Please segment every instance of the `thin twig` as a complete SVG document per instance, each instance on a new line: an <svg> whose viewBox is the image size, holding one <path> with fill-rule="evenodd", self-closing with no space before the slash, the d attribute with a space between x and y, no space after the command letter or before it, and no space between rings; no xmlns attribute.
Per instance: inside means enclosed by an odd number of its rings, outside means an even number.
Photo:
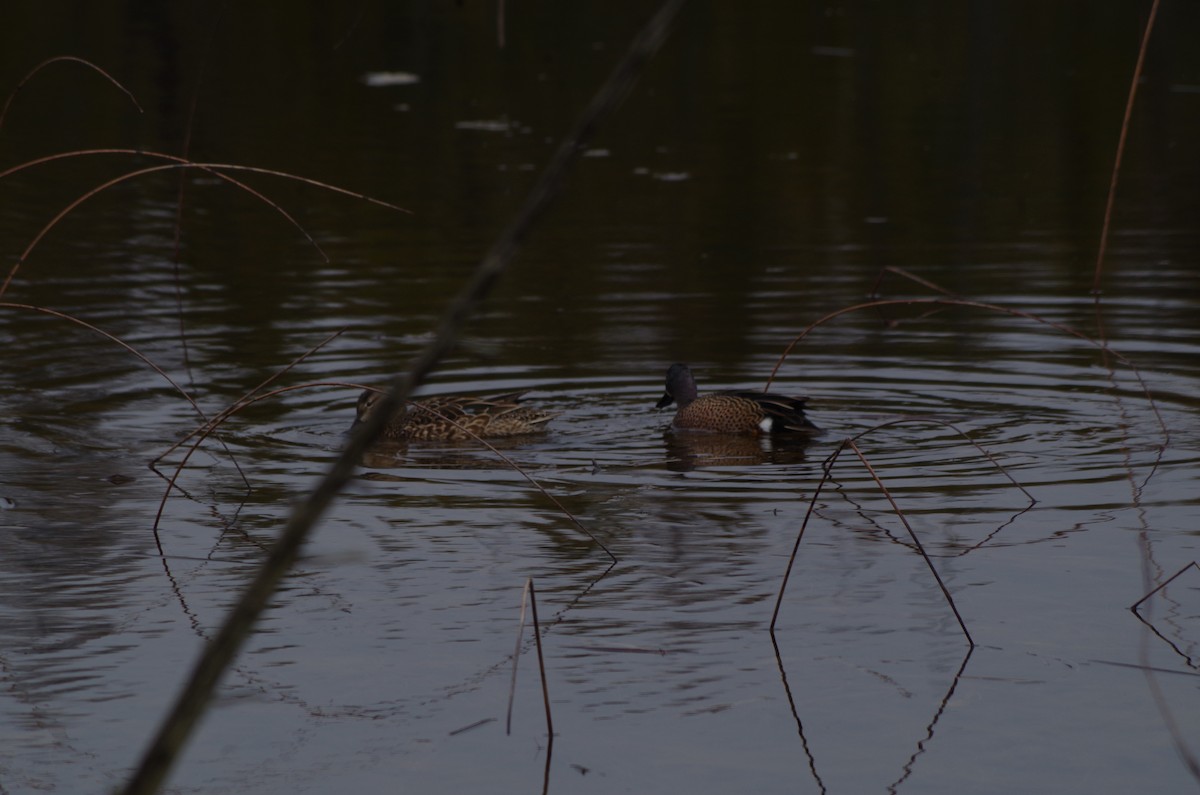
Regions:
<svg viewBox="0 0 1200 795"><path fill-rule="evenodd" d="M147 150L118 148L95 148L48 155L13 166L0 172L0 179L38 165L63 159L76 157L117 154L166 160L181 168L192 168L212 172L216 177L225 171L232 171L252 173L292 180L370 203L381 207L412 215L412 210L351 190L310 178L268 168L227 163L209 162L194 162L179 156Z"/></svg>
<svg viewBox="0 0 1200 795"><path fill-rule="evenodd" d="M513 657L510 685L510 689L506 714L506 735L511 735L511 726L517 680L519 660L521 655L521 648L526 622L527 604L533 579L528 577L522 591L518 629Z"/></svg>
<svg viewBox="0 0 1200 795"><path fill-rule="evenodd" d="M1104 258L1107 250L1107 245L1119 174L1137 91L1143 70L1146 52L1159 6L1159 0L1153 0L1139 50L1132 78L1118 141L1107 197L1092 287L1093 294L1099 295Z"/></svg>
<svg viewBox="0 0 1200 795"><path fill-rule="evenodd" d="M974 642L951 595L906 517L868 460L852 438L846 438L823 464L824 473L810 501L809 506L793 547L778 594L775 607L768 630L773 633L781 607L784 594L798 553L798 549L822 489L829 479L834 464L845 448L853 450L892 507L895 513L905 527L917 550L927 565L957 620L971 648L975 647Z"/></svg>
<svg viewBox="0 0 1200 795"><path fill-rule="evenodd" d="M959 298L959 295L929 280L919 276L905 269L895 266L884 266L879 271L868 295L873 299L879 298L881 294L880 290L884 278L888 273L895 274L950 298Z"/></svg>
<svg viewBox="0 0 1200 795"><path fill-rule="evenodd" d="M159 536L159 526L168 499L183 469L205 439L216 431L223 422L246 406L254 402L254 395L291 370L342 334L346 329L341 329L333 333L274 373L233 404L173 445L150 462L149 468L161 476L155 466L161 460L194 436L199 436L179 463L174 472L167 480L168 484L159 505L152 528L160 553L163 549ZM231 453L230 458L242 479L248 493L252 487L237 460Z"/></svg>
<svg viewBox="0 0 1200 795"><path fill-rule="evenodd" d="M184 309L184 292L181 279L184 201L188 181L186 171L180 171L175 204L175 221L173 233L173 276L182 363L190 384L194 386L195 381L191 363ZM222 6L220 11L208 21L209 27L202 50L197 77L192 87L187 116L184 126L184 137L181 145L180 156L189 160L201 88L212 51L214 38L222 14L226 7Z"/></svg>
<svg viewBox="0 0 1200 795"><path fill-rule="evenodd" d="M553 752L554 734L547 680L536 601L536 590L531 578L528 584L531 610L533 621L533 630L535 639L546 721L547 735L546 759L544 769L542 794L547 795L549 788L550 771Z"/></svg>
<svg viewBox="0 0 1200 795"><path fill-rule="evenodd" d="M845 307L826 314L803 329L785 348L771 372L763 389L768 391L782 366L799 343L817 328L841 316L869 309L892 306L945 306L970 308L1008 315L1032 321L1077 338L1110 355L1128 367L1139 384L1159 425L1164 445L1170 444L1170 431L1147 384L1140 371L1129 358L1112 349L1104 342L1096 339L1070 326L1043 318L1038 315L1014 308L972 300L944 298L915 298L911 299L881 299Z"/></svg>
<svg viewBox="0 0 1200 795"><path fill-rule="evenodd" d="M26 310L69 321L102 336L118 345L133 355L162 378L183 397L201 417L205 416L201 408L191 395L164 370L147 356L120 338L88 322L65 313L45 307L11 302L0 302L0 308Z"/></svg>
<svg viewBox="0 0 1200 795"><path fill-rule="evenodd" d="M158 365L130 344L110 333L76 317L44 307L8 302L0 302L0 308L23 309L44 314L69 321L98 334L115 343L133 355L170 384L192 407L201 418L207 422L207 417L203 410L191 394L173 379ZM160 556L165 554L156 530L155 541ZM235 459L234 466L241 471ZM151 463L150 468L157 472ZM221 444L226 445L222 439Z"/></svg>
<svg viewBox="0 0 1200 795"><path fill-rule="evenodd" d="M1007 479L1029 499L1031 506L1037 502L1036 498L1019 482L1007 470L988 450L974 440L965 432L952 423L933 416L923 415L899 418L882 422L853 436L852 440L857 441L868 435L881 429L900 424L917 423L928 423L940 425L950 429L956 433L972 446L1001 472Z"/></svg>
<svg viewBox="0 0 1200 795"><path fill-rule="evenodd" d="M532 579L529 579L528 585L534 636L535 637L540 679L542 689L548 739L548 744L552 746L554 737L553 725L550 702L541 635L540 624L537 611L536 594L536 589Z"/></svg>
<svg viewBox="0 0 1200 795"><path fill-rule="evenodd" d="M360 193L308 178L265 168L221 163L195 163L174 155L137 150L117 149L92 149L46 156L20 164L0 172L0 179L31 167L65 158L106 154L119 154L145 156L170 161L166 164L135 170L111 179L91 189L71 202L42 227L18 258L0 286L0 297L5 293L16 274L38 244L62 219L87 200L108 188L139 176L166 170L185 169L198 169L227 182L249 193L277 211L302 234L327 263L329 258L306 229L278 204L256 189L224 172L229 171L254 173L290 179L374 204L396 211L411 214L407 209Z"/></svg>
<svg viewBox="0 0 1200 795"><path fill-rule="evenodd" d="M853 440L848 440L847 445L854 451L881 491L908 532L919 553L927 565L950 607L962 630L969 644L972 649L975 645L949 590L944 583L904 513L899 507L892 495L879 477L874 468L858 446Z"/></svg>
<svg viewBox="0 0 1200 795"><path fill-rule="evenodd" d="M1196 561L1192 561L1152 590L1147 593L1129 608L1133 613L1138 613L1139 607L1145 602L1156 594L1164 589L1172 582L1191 568L1196 568L1200 571L1200 566Z"/></svg>
<svg viewBox="0 0 1200 795"><path fill-rule="evenodd" d="M773 636L786 589L798 554L798 550L811 517L815 510L820 493L830 478L830 473L833 463L846 447L846 440L844 440L826 462L823 468L823 475L809 501L809 505L793 546L778 593L777 598L769 626L769 631Z"/></svg>
<svg viewBox="0 0 1200 795"><path fill-rule="evenodd" d="M95 64L85 59L73 56L56 56L41 62L25 75L17 86L9 95L0 114L0 128L2 128L9 108L16 96L28 81L43 68L53 63L60 62L72 62L81 64L90 68L100 74L119 90L125 94L141 114L145 112L133 94L107 72Z"/></svg>

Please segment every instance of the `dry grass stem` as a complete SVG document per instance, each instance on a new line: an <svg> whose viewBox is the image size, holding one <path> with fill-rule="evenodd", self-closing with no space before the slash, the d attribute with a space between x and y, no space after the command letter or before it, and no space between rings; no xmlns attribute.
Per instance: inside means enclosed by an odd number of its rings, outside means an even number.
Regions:
<svg viewBox="0 0 1200 795"><path fill-rule="evenodd" d="M168 485L160 501L153 525L153 531L161 553L162 548L158 533L159 527L166 503L183 469L202 443L211 435L215 433L224 421L247 406L257 402L255 395L341 335L344 329L333 333L266 379L237 401L175 443L150 462L150 469L168 481ZM169 477L159 472L155 465L193 437L198 437ZM251 486L235 457L230 452L230 459L239 473L249 492ZM273 396L291 389L273 391L267 396ZM312 385L301 385L293 388L304 388ZM346 384L335 383L340 387Z"/></svg>
<svg viewBox="0 0 1200 795"><path fill-rule="evenodd" d="M1137 381L1158 424L1163 438L1163 446L1170 443L1170 431L1139 368L1128 358L1100 341L1070 326L1043 318L1038 315L1009 307L964 299L936 298L914 298L910 299L881 299L841 308L825 315L807 326L787 345L774 366L763 389L769 390L779 371L798 344L817 328L841 316L875 308L890 307L937 306L970 308L1007 315L1035 322L1086 342L1107 355L1111 355L1129 369Z"/></svg>
<svg viewBox="0 0 1200 795"><path fill-rule="evenodd" d="M2 128L10 107L16 96L30 79L48 65L61 62L69 62L81 64L95 71L128 97L139 113L144 113L144 110L133 94L107 72L92 62L85 59L73 56L56 56L43 61L27 73L9 95L0 114L0 128Z"/></svg>
<svg viewBox="0 0 1200 795"><path fill-rule="evenodd" d="M896 502L894 498L854 439L846 438L823 464L823 475L811 499L792 551L781 583L769 628L770 632L774 632L788 582L798 553L798 549L823 487L829 480L834 465L844 450L851 449L873 479L877 487L890 504L894 512L905 528L915 547L929 569L956 619L969 645L972 649L975 644L957 607L952 596L908 520L906 515Z"/></svg>
<svg viewBox="0 0 1200 795"><path fill-rule="evenodd" d="M1153 27L1161 0L1153 0L1151 6L1137 56L1117 145L1107 198L1098 248L1092 288L1092 292L1097 295L1101 292L1100 285L1114 205L1121 164L1127 140L1129 128L1138 87L1144 67L1145 57Z"/></svg>
<svg viewBox="0 0 1200 795"><path fill-rule="evenodd" d="M113 186L148 174L185 169L198 169L217 177L249 193L279 213L304 236L326 262L330 259L303 226L278 204L256 189L223 172L228 171L256 173L289 179L382 206L388 209L408 213L406 209L356 192L311 179L269 169L220 163L194 163L172 155L134 150L110 149L96 149L51 155L21 164L0 172L0 179L32 166L64 158L100 154L132 154L148 156L173 161L167 164L138 169L113 178L87 191L69 203L38 231L11 268L0 287L0 297L4 294L19 270L45 236L64 218L89 199Z"/></svg>

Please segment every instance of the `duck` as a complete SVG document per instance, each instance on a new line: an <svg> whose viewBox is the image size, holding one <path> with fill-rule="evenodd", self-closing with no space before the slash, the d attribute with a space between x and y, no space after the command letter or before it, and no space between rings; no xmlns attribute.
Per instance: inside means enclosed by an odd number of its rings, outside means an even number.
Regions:
<svg viewBox="0 0 1200 795"><path fill-rule="evenodd" d="M661 409L675 403L679 406L671 423L674 429L751 434L812 433L819 430L805 415L806 398L785 396L755 391L725 391L699 396L693 374L686 363L674 363L667 371L665 393L655 407Z"/></svg>
<svg viewBox="0 0 1200 795"><path fill-rule="evenodd" d="M435 441L506 437L541 431L558 414L533 408L519 403L525 390L490 396L466 396L446 395L411 401L406 408L387 423L383 433L384 438L394 440ZM368 387L358 397L356 425L371 415L383 396L383 391Z"/></svg>

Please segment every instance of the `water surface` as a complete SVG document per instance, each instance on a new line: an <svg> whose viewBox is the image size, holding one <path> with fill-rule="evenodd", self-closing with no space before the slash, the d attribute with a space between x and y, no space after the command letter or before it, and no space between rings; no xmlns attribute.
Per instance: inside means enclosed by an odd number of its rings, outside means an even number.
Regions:
<svg viewBox="0 0 1200 795"><path fill-rule="evenodd" d="M617 117L593 141L560 200L423 393L529 391L527 400L561 413L546 433L496 445L580 521L595 539L495 453L471 444L416 444L373 454L313 537L170 780L176 792L526 792L820 792L1170 792L1195 786L1180 754L1200 754L1195 567L1142 607L1143 625L1127 607L1196 559L1200 498L1200 288L1196 285L1199 83L1193 8L1163 7L1131 131L1099 301L1090 292L1109 168L1145 11L1143 5L832 5L690 8ZM200 651L288 516L344 443L359 383L378 383L415 352L640 22L643 7L509 7L504 48L496 47L495 7L406 4L348 12L239 4L214 16L201 4L88 6L65 19L18 2L0 29L0 69L10 86L51 54L84 55L126 85L146 111L82 66L53 63L21 89L0 132L3 167L82 147L140 148L286 171L407 207L412 215L265 175L241 175L295 219L202 172L161 174L121 183L76 208L28 255L4 301L65 312L131 344L212 416L324 341L273 386L301 386L243 409L188 459L154 529L167 483L146 466L204 421L168 380L109 338L58 317L9 305L0 312L0 679L0 790L98 792L121 785ZM887 267L904 269L980 306L885 306L846 313L815 326L781 366L772 390L805 395L822 434L803 442L673 435L655 405L668 363L690 361L703 389L761 387L792 340L823 317L866 301ZM68 201L149 159L105 154L37 167L1 180L0 242L9 266ZM523 586L536 584L556 740L549 750L531 636L522 640L511 736L504 722ZM927 299L941 295L890 270L877 289L885 299ZM927 551L976 644L973 651L888 495ZM800 528L805 527L773 640L767 628ZM842 441L851 436L887 491ZM183 460L178 450L158 465L169 476Z"/></svg>

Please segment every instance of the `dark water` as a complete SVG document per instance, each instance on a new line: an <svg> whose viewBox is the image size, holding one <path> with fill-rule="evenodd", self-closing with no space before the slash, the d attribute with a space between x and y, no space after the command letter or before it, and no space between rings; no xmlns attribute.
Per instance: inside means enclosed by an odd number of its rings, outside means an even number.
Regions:
<svg viewBox="0 0 1200 795"><path fill-rule="evenodd" d="M370 458L311 542L170 781L177 792L532 792L578 792L1176 792L1195 788L1183 759L1200 754L1200 572L1193 566L1135 616L1126 608L1196 558L1200 512L1199 62L1192 5L1163 4L1129 136L1099 302L1090 293L1114 147L1148 3L692 4L618 115L597 136L556 204L425 393L531 390L528 400L562 413L545 435L498 444L618 557L612 561L549 500L491 452L468 445L416 445ZM508 4L502 50L492 4L375 4L343 9L260 4L9 4L0 13L0 81L6 91L46 57L84 56L123 84L145 110L80 63L52 63L20 89L0 129L0 169L81 148L137 149L288 172L408 208L408 215L298 181L237 172L277 208L205 172L156 172L118 183L74 208L27 255L3 301L64 312L132 345L212 416L334 333L342 332L271 386L376 382L411 358L648 11L639 4ZM203 422L177 389L112 339L58 317L9 304L0 311L0 792L100 792L122 784L199 651L298 499L333 460L353 416L352 386L296 388L245 408L189 459L153 533L165 483L145 466ZM670 414L653 411L670 361L691 361L704 388L762 386L790 342L820 318L864 302L883 268L901 268L984 307L892 306L848 312L817 325L785 360L772 389L807 396L822 434L805 445L664 434ZM91 154L26 169L0 179L0 244L6 271L62 208L106 180L163 162L146 155ZM853 451L840 453L809 517L772 644L767 628L788 560L827 461L847 436L867 432L857 444L926 548L977 645L973 653L904 525ZM503 725L523 587L536 582L556 736L550 759L532 645L523 642L512 736ZM892 272L878 288L884 298L929 298L937 294Z"/></svg>

